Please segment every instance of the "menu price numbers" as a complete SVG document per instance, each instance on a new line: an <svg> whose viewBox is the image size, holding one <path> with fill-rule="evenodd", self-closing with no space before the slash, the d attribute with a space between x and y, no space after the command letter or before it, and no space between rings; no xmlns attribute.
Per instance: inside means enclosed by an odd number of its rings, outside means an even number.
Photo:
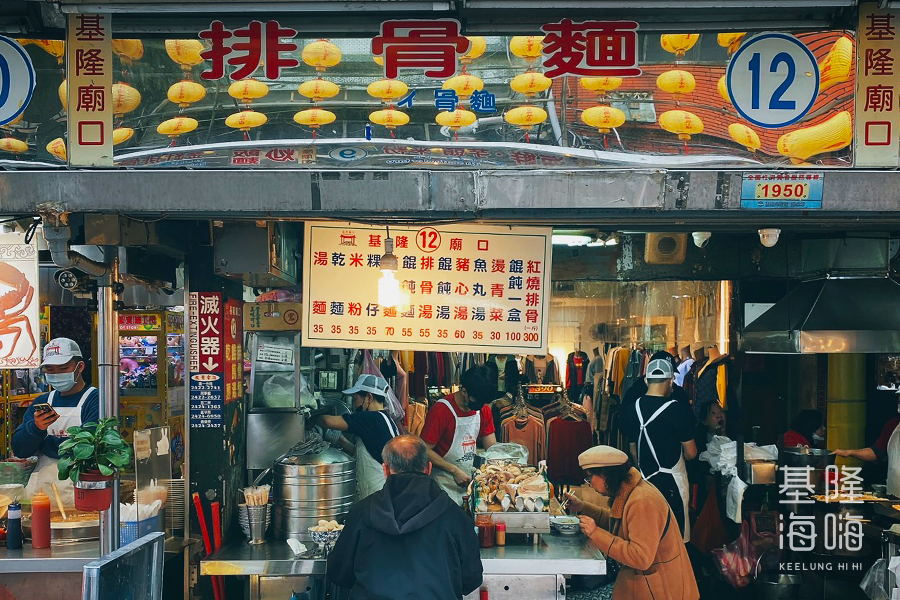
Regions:
<svg viewBox="0 0 900 600"><path fill-rule="evenodd" d="M755 199L799 199L804 200L809 198L810 185L806 182L800 183L756 183Z"/></svg>

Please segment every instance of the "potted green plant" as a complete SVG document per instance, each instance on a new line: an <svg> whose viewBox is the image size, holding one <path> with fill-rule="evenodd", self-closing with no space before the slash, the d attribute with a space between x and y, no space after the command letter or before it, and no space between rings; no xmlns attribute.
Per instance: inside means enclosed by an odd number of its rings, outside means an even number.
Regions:
<svg viewBox="0 0 900 600"><path fill-rule="evenodd" d="M105 418L96 423L89 423L68 428L67 433L68 439L59 446L58 480L70 479L75 484L75 508L81 511L101 511L108 510L111 504L113 483L117 469L128 465L132 457L132 451L121 435L119 429L119 421L115 418Z"/></svg>

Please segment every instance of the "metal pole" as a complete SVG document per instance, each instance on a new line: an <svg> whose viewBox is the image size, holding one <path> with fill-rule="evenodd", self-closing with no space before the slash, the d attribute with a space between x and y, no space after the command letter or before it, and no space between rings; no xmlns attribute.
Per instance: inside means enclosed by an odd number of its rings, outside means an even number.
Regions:
<svg viewBox="0 0 900 600"><path fill-rule="evenodd" d="M118 373L118 318L115 306L115 292L113 286L118 280L118 269L117 246L106 247L107 256L111 254L109 262L110 268L109 274L98 281L98 324L97 331L98 349L97 353L98 363L99 417L104 418L114 417L118 418L119 412L118 394L119 390ZM100 513L100 546L101 556L105 556L119 548L119 480L117 476L113 483L113 495L110 509Z"/></svg>

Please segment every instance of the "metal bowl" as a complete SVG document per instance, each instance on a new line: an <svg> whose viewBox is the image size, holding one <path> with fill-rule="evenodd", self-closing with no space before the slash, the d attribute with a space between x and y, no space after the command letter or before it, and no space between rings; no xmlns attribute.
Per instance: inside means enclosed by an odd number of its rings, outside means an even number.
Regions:
<svg viewBox="0 0 900 600"><path fill-rule="evenodd" d="M238 505L238 521L242 531L249 541L251 538L248 512L246 509L247 505L242 503ZM271 525L273 513L273 508L274 504L270 501L267 505L265 531L269 530Z"/></svg>

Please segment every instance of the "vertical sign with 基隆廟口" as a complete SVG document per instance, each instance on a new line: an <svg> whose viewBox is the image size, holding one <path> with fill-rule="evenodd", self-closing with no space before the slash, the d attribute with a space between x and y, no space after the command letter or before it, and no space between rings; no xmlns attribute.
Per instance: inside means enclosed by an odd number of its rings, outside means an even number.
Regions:
<svg viewBox="0 0 900 600"><path fill-rule="evenodd" d="M897 167L900 162L900 144L898 140L900 124L900 110L897 79L900 74L895 62L900 58L900 20L898 10L889 8L879 8L875 2L860 3L857 36L857 75L854 160L854 167Z"/></svg>
<svg viewBox="0 0 900 600"><path fill-rule="evenodd" d="M98 167L113 167L113 141L112 137L114 112L112 83L113 63L111 14L69 14L68 19L66 54L66 71L68 95L67 148L68 163L73 166Z"/></svg>

